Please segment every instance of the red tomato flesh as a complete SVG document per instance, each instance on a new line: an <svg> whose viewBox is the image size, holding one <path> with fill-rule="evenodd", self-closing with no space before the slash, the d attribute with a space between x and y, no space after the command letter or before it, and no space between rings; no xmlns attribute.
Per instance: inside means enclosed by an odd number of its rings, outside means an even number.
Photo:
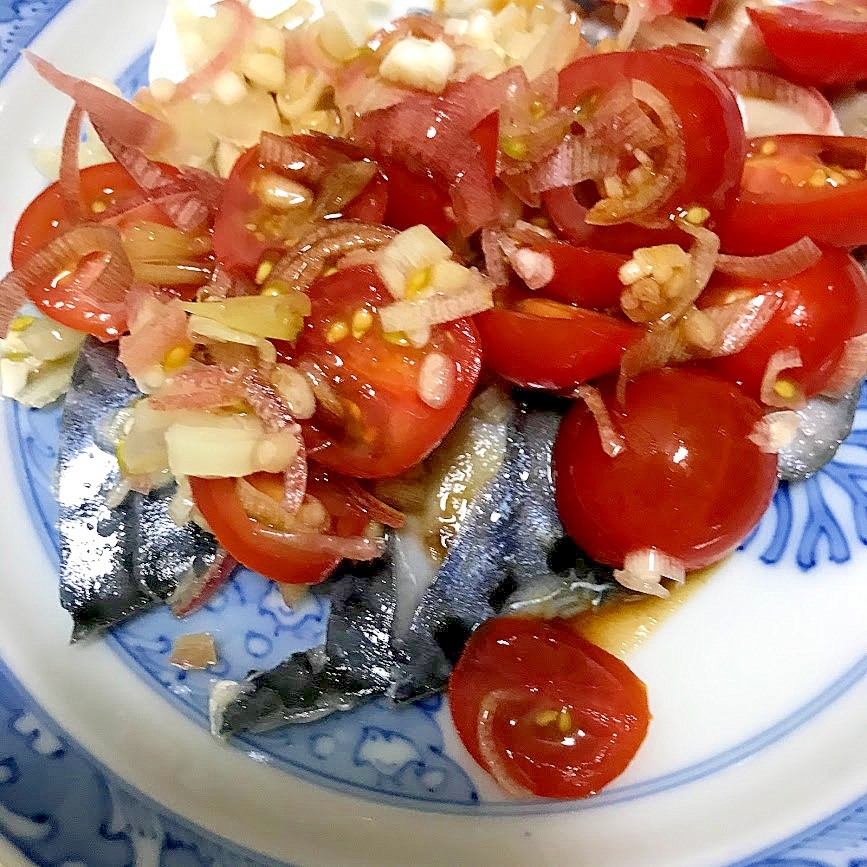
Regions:
<svg viewBox="0 0 867 867"><path fill-rule="evenodd" d="M519 787L542 797L583 798L594 794L625 770L645 738L650 719L645 686L623 662L580 636L564 622L504 616L483 623L470 638L449 680L449 706L459 736L475 760L509 788Z"/></svg>
<svg viewBox="0 0 867 867"><path fill-rule="evenodd" d="M822 392L842 356L847 340L867 330L867 280L862 269L852 257L842 250L825 251L816 265L793 277L773 283L747 283L722 275L716 276L701 297L700 306L722 303L734 297L753 297L759 294L778 294L783 301L769 322L740 352L708 361L707 366L723 377L737 383L754 399L759 399L762 380L772 355L782 349L795 348L799 353L804 366L783 370L779 376L795 386L802 397L811 397Z"/></svg>
<svg viewBox="0 0 867 867"><path fill-rule="evenodd" d="M852 247L867 243L867 138L794 134L751 139L738 195L719 226L722 250L735 254L750 255L776 251L806 236L823 246Z"/></svg>
<svg viewBox="0 0 867 867"><path fill-rule="evenodd" d="M769 504L776 486L777 456L763 452L748 437L762 416L762 408L734 385L705 373L687 369L662 369L641 375L628 384L623 406L616 400L614 383L605 383L600 390L613 423L626 441L622 452L611 458L602 449L596 421L584 404L578 402L565 416L554 446L556 504L567 533L592 559L620 568L627 554L652 547L680 561L688 571L707 566L731 552L755 526Z"/></svg>
<svg viewBox="0 0 867 867"><path fill-rule="evenodd" d="M766 47L793 80L819 86L855 84L867 78L867 18L864 13L864 4L855 0L835 0L828 2L812 1L759 9L747 8L748 15L759 31Z"/></svg>
<svg viewBox="0 0 867 867"><path fill-rule="evenodd" d="M474 317L482 339L485 365L511 382L525 387L557 390L570 388L618 368L623 352L644 335L645 329L628 322L603 314L540 298L528 298L517 303L513 308L497 307Z"/></svg>
<svg viewBox="0 0 867 867"><path fill-rule="evenodd" d="M393 300L372 265L342 269L315 282L309 291L312 313L291 355L295 363L317 365L323 372L340 406L326 407L319 401L317 413L304 426L305 440L316 461L329 468L359 478L378 478L396 475L420 462L442 441L468 403L481 368L480 343L476 329L470 320L458 320L433 328L427 346L417 350L398 335L384 335L376 312ZM419 374L424 361L433 353L441 354L454 370L454 384L443 406L433 409L419 395ZM352 324L360 310L370 314L369 325L356 336ZM343 329L343 336L335 340L335 328Z"/></svg>

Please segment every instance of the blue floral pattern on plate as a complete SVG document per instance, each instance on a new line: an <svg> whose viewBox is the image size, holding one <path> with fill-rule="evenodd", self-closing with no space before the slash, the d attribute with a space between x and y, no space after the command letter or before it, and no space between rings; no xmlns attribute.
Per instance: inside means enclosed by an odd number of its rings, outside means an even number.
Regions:
<svg viewBox="0 0 867 867"><path fill-rule="evenodd" d="M175 867L218 864L241 865L270 863L198 829L152 802L102 766L61 732L0 662L0 829L36 864L95 865L145 862ZM252 668L268 668L291 652L320 642L324 634L328 607L314 598L295 610L288 609L276 591L252 573L242 572L207 608L180 625L163 610L114 631L115 648L138 673L149 678L191 716L204 722L211 677L241 678ZM482 809L472 783L457 763L444 754L442 733L435 718L441 702L434 698L398 715L379 702L347 715L245 741L248 748L265 751L295 773L347 790L411 803ZM791 557L804 572L822 561L846 562L854 545L867 543L867 471L867 430L861 418L840 457L804 486L781 486L767 515L744 546L770 565ZM867 867L867 797L820 824L736 867ZM18 447L17 464L33 515L56 559L55 510L50 487L59 414L57 407L39 413L15 407L7 413ZM613 789L597 802L624 800L676 785L723 767L766 745L803 722L864 674L862 664L845 673L825 694L749 744L690 769L637 786L638 792ZM18 54L70 0L0 2L0 77L6 73ZM214 672L179 672L165 664L175 635L198 628L196 618L211 624L216 613L226 626L220 635L221 662ZM140 56L119 81L126 93L135 89L146 73L147 55ZM76 787L76 799L62 797L71 784ZM795 513L807 516L796 525ZM867 410L863 393L860 410Z"/></svg>

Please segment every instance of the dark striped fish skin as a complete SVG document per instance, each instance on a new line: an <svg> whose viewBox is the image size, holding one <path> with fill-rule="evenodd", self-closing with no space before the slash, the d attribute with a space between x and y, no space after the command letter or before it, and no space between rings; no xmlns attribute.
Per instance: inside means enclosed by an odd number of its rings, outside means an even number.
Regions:
<svg viewBox="0 0 867 867"><path fill-rule="evenodd" d="M205 568L213 559L217 545L211 536L193 525L178 529L167 513L172 491L169 487L146 496L132 491L120 505L109 509L105 499L121 477L114 452L102 446L103 432L114 414L141 395L117 359L116 345L102 344L91 338L83 346L63 408L55 480L59 511L60 563L60 602L73 618L73 641L97 633L163 602L174 589L179 578L190 568Z"/></svg>
<svg viewBox="0 0 867 867"><path fill-rule="evenodd" d="M392 638L397 602L395 563L393 556L393 539L389 536L383 556L369 563L346 564L326 582L313 588L312 592L329 598L331 607L325 646L295 654L271 670L252 675L234 698L211 719L212 730L221 735L230 735L245 731L259 733L290 723L312 722L338 710L348 710L385 693L389 684L394 660Z"/></svg>

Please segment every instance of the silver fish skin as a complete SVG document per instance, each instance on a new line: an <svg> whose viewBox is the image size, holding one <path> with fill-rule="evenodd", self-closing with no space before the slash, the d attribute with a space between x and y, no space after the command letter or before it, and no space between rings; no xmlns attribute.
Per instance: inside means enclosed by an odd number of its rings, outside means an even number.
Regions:
<svg viewBox="0 0 867 867"><path fill-rule="evenodd" d="M778 478L787 481L800 481L814 474L832 459L840 446L852 430L861 392L860 384L840 399L820 396L810 399L802 409L797 411L799 419L799 430L793 441L778 453Z"/></svg>
<svg viewBox="0 0 867 867"><path fill-rule="evenodd" d="M329 598L331 608L325 645L312 650L295 654L271 670L252 674L228 702L211 715L212 730L221 735L231 735L246 731L260 733L286 724L312 722L336 711L345 711L386 693L394 663L392 634L397 606L396 577L393 553L393 536L388 536L384 555L369 563L346 563L326 582L313 588L311 592Z"/></svg>
<svg viewBox="0 0 867 867"><path fill-rule="evenodd" d="M540 578L556 570L566 575L580 567L577 555L562 559L564 532L556 511L551 464L551 447L562 415L557 409L537 408L519 401L512 411L506 453L501 469L473 503L432 586L424 594L405 635L395 638L397 662L388 695L396 702L411 701L444 689L452 668L472 631L487 619L506 612L508 600L524 592L532 594ZM592 563L593 577L582 576L595 584L614 584L610 569ZM596 594L586 594L586 606L592 605Z"/></svg>
<svg viewBox="0 0 867 867"><path fill-rule="evenodd" d="M146 495L131 492L120 505L110 509L105 498L121 478L115 454L100 445L104 430L115 413L141 395L117 359L117 347L90 339L83 345L65 402L61 422L55 480L59 509L60 563L59 588L61 604L73 616L73 641L97 633L164 601L176 585L178 578L190 568L203 569L213 560L217 545L211 536L192 524L178 529L167 513L172 491L168 488Z"/></svg>

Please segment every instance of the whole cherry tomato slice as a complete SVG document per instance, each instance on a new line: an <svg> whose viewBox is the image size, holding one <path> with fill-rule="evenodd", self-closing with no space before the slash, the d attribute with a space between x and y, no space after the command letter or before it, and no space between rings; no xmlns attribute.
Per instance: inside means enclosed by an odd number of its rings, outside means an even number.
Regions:
<svg viewBox="0 0 867 867"><path fill-rule="evenodd" d="M11 255L13 268L18 268L33 254L64 231L66 222L59 182L55 182L39 194L27 207L19 219L15 230ZM83 168L80 173L82 199L85 206L96 216L106 211L139 199L142 195L141 189L124 168L114 161ZM169 221L154 205L146 210L136 209L136 219L165 224ZM177 171L169 166L163 166L164 171Z"/></svg>
<svg viewBox="0 0 867 867"><path fill-rule="evenodd" d="M268 252L279 253L299 240L313 215L313 202L324 181L313 183L307 179L301 166L282 170L262 165L258 145L241 154L227 180L214 228L213 244L216 256L225 267L253 273ZM320 135L290 136L290 141L299 146L322 164L325 178L339 166L364 160L363 151L352 143ZM378 172L361 191L342 211L342 216L380 223L385 213L387 198L387 184Z"/></svg>
<svg viewBox="0 0 867 867"><path fill-rule="evenodd" d="M559 104L564 107L574 107L595 93L607 91L623 80L644 80L663 94L680 119L685 152L685 174L682 182L658 208L663 215L694 205L706 207L714 217L724 208L736 191L746 147L741 117L734 94L707 66L695 57L674 48L601 54L579 59L562 70L559 76ZM669 239L671 232L650 232L625 224L621 226L591 227L584 223L584 209L578 202L571 187L544 193L543 200L554 222L566 238L574 243L609 249L627 250L639 238L643 245Z"/></svg>
<svg viewBox="0 0 867 867"><path fill-rule="evenodd" d="M867 331L867 279L858 263L844 251L828 250L816 265L793 277L772 283L748 283L721 275L716 276L701 298L700 306L722 303L735 298L749 298L763 293L780 295L781 303L769 322L739 353L706 361L708 367L727 379L739 383L752 398L759 399L762 380L772 355L782 349L794 348L799 354L804 366L785 369L779 374L778 382L793 398L814 396L822 391L841 358L847 340Z"/></svg>
<svg viewBox="0 0 867 867"><path fill-rule="evenodd" d="M190 477L189 481L195 503L220 545L242 565L268 578L283 583L302 584L317 583L328 577L341 561L339 557L307 551L281 540L246 514L238 496L235 478L211 478ZM369 520L363 511L353 505L340 480L320 471L308 480L308 492L319 499L328 511L331 519L330 533L346 537L362 534ZM282 491L282 476L258 473L247 479L265 492Z"/></svg>
<svg viewBox="0 0 867 867"><path fill-rule="evenodd" d="M540 298L527 298L508 308L498 307L477 315L475 320L481 335L486 365L509 381L525 387L560 390L569 388L617 369L624 351L644 335L644 328L603 314Z"/></svg>
<svg viewBox="0 0 867 867"><path fill-rule="evenodd" d="M393 300L372 266L359 266L340 270L315 282L309 291L312 311L291 355L295 364L318 371L331 398L318 401L317 413L304 426L307 446L320 464L354 477L375 478L397 475L425 458L450 430L471 397L481 366L479 338L471 320L459 320L432 328L429 342L420 349L412 347L401 334L385 335L376 311ZM420 374L433 367L441 369L449 382L436 407L421 399Z"/></svg>
<svg viewBox="0 0 867 867"><path fill-rule="evenodd" d="M640 375L628 384L623 405L616 399L614 383L606 383L600 390L614 426L623 436L623 450L612 458L603 451L598 426L588 408L579 402L565 416L553 449L557 506L566 532L592 559L620 568L627 554L653 548L679 560L688 571L707 566L731 552L755 526L769 504L776 486L777 456L764 452L748 437L762 417L762 408L734 385L706 373L685 369L663 369Z"/></svg>
<svg viewBox="0 0 867 867"><path fill-rule="evenodd" d="M723 249L731 253L750 255L775 251L806 236L821 244L839 247L853 247L867 242L867 138L793 134L754 139L750 141L738 195L718 228Z"/></svg>
<svg viewBox="0 0 867 867"><path fill-rule="evenodd" d="M622 661L578 635L565 621L502 616L483 623L471 636L449 680L449 706L458 734L473 758L512 794L528 793L555 798L583 798L594 794L625 770L645 738L650 718L645 686Z"/></svg>
<svg viewBox="0 0 867 867"><path fill-rule="evenodd" d="M550 298L584 307L598 309L617 307L624 287L618 276L619 269L629 258L625 255L553 241L531 245L531 250L549 257L553 267L553 277L539 291Z"/></svg>
<svg viewBox="0 0 867 867"><path fill-rule="evenodd" d="M835 85L851 85L867 79L867 20L864 13L864 4L855 0L836 0L829 2L810 1L759 9L746 8L752 22L758 29L767 48L792 79L805 83L822 86Z"/></svg>

